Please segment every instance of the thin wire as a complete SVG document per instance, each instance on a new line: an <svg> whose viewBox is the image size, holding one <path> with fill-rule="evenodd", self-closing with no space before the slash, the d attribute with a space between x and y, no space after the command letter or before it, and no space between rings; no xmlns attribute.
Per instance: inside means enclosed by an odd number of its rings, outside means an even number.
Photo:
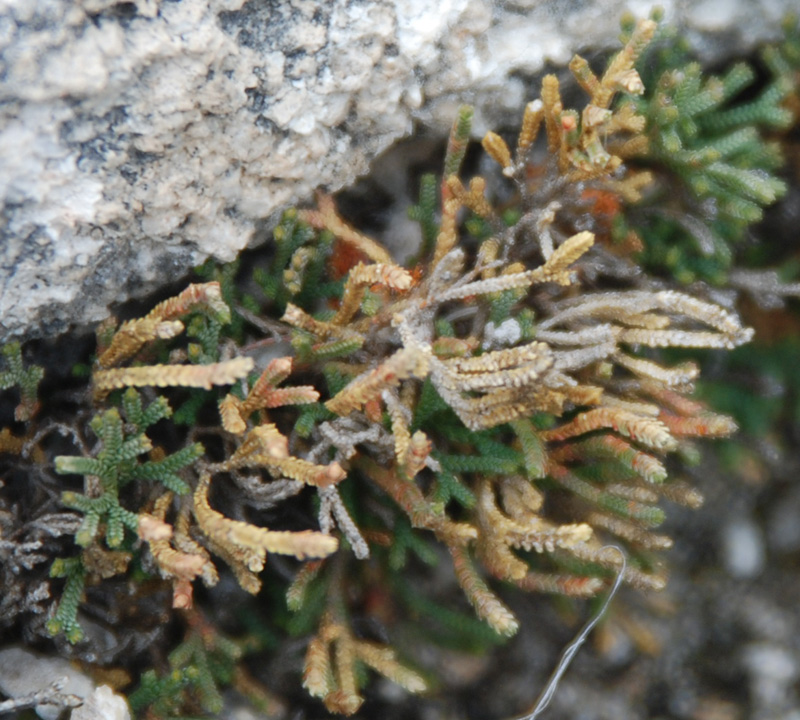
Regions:
<svg viewBox="0 0 800 720"><path fill-rule="evenodd" d="M614 583L609 593L598 612L586 622L574 640L564 650L556 667L550 676L532 711L516 720L535 720L548 706L557 689L562 677L568 668L572 660L607 610L612 600L621 586L627 566L627 558L622 549L617 546L604 546L603 550L615 550L620 556L622 562Z"/></svg>

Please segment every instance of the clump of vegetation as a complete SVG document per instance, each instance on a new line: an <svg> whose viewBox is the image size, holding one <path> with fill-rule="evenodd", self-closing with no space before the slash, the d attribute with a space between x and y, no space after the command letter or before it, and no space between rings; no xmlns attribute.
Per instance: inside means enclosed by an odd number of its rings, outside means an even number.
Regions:
<svg viewBox="0 0 800 720"><path fill-rule="evenodd" d="M98 617L112 627L146 597L160 618L170 604L184 620L184 641L142 678L130 697L133 708L154 718L222 711L221 685L234 684L267 706L275 700L242 673L242 657L270 643L231 640L198 609L197 585L212 588L228 576L250 595L262 592L262 574L269 552L298 560L284 607L270 610L290 632L309 636L301 682L333 712L356 713L370 669L414 693L429 686L427 675L403 660L385 639L365 638L356 625L376 595L398 612L429 614L437 638L446 643L457 625L462 642L479 646L517 631L520 623L496 590L503 583L528 591L589 598L604 589L616 574L637 588L660 589L667 579L659 555L673 541L657 529L664 519L663 500L697 507L702 494L669 473L667 457L694 457L694 438L731 436L737 425L691 397L701 368L666 351L732 350L753 338L731 304L724 307L703 287L675 289L683 282L731 268L734 244L786 188L773 173L781 155L760 133L789 123L789 53L768 55L777 78L754 100L735 102L753 73L741 64L722 77L707 76L679 50L661 50L654 19L625 24L623 48L599 75L577 55L569 66L588 100L581 110L565 107L557 77L544 77L539 98L527 104L515 147L491 131L481 145L499 167L498 178L464 177L463 162L471 137L471 108L461 108L451 130L441 179L422 177L419 202L411 211L423 238L413 267L401 267L381 244L341 218L331 197L320 196L314 209L290 210L275 229L272 257L242 292L237 267L200 269L204 279L154 307L146 316L101 326L91 380L73 420L36 420L41 369L25 365L19 345L6 346L0 388L20 388L14 427L0 432L0 450L12 457L5 492L20 492L16 470L28 468L48 496L15 515L0 494L1 549L21 570L3 573L2 622L22 628L28 637L65 636L62 651L97 660ZM411 557L431 565L446 562L481 624L470 624L453 608L406 588L397 578ZM164 633L144 623L115 631L124 638L101 662L123 664L123 648L142 648ZM657 209L654 199L664 187L673 189L674 207ZM671 276L672 283L641 272L636 259ZM122 597L121 582L137 585L135 596ZM300 496L312 494L316 519Z"/></svg>
<svg viewBox="0 0 800 720"><path fill-rule="evenodd" d="M775 174L784 161L775 133L791 128L794 118L788 102L797 81L792 70L792 41L761 51L762 70L770 77L757 83L757 70L748 62L737 62L722 75L706 73L692 57L687 42L666 25L636 63L646 90L633 100L638 113L645 118L647 143L635 152L636 162L650 168L656 181L648 197L626 210L623 215L631 225L619 218L614 234L619 240L634 231L642 240L640 260L646 267L663 273L685 285L698 279L724 286L749 227L762 219L764 209L786 193L786 182ZM623 38L634 30L631 17L623 23ZM785 30L791 33L791 18Z"/></svg>

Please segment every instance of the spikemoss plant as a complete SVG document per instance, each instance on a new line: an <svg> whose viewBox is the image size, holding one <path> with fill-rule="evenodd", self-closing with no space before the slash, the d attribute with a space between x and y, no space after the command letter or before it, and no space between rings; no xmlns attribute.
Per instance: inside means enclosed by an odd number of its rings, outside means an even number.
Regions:
<svg viewBox="0 0 800 720"><path fill-rule="evenodd" d="M85 411L71 425L1 437L4 452L51 457L55 474L83 476L84 492L63 491L60 506L80 554L67 549L50 569L63 582L49 611L48 632L85 644L80 619L87 584L125 575L170 599L186 628L185 641L142 677L130 700L137 711L161 718L189 712L220 713L219 685L232 681L245 644L231 643L195 609L197 585L215 586L225 574L251 595L262 591L262 572L271 552L299 560L286 596L289 632L309 635L302 684L331 711L352 714L360 708L369 670L417 693L429 685L425 671L400 657L387 641L360 636L356 624L378 597L395 614L424 615L442 643L459 634L472 647L517 632L520 623L497 591L501 586L584 598L600 592L617 572L633 587L658 590L667 580L660 554L673 540L658 529L665 517L662 499L697 507L701 493L668 473L667 456L691 456L694 438L730 436L736 424L690 397L701 368L690 359L677 362L664 349L731 351L753 337L732 307L722 307L700 287L689 294L639 272L633 257L683 282L704 274L685 232L701 226L717 268L728 269L735 241L785 187L773 174L780 155L759 133L788 121L779 102L789 94L785 73L753 100L738 102L738 92L754 78L743 64L718 77L707 76L678 49L659 50L656 21L626 24L623 47L599 75L579 56L569 66L588 99L582 108L565 107L557 77L545 76L539 97L527 104L514 148L498 133L486 133L481 146L498 167L497 178L464 177L463 162L471 137L472 110L464 105L454 120L440 178L422 177L418 203L408 212L419 223L421 242L411 268L401 267L382 245L340 217L334 199L321 194L312 208L287 211L275 230L271 258L241 291L242 268L203 266L200 281L138 318L102 326ZM405 587L397 578L411 557L428 565L449 565L465 600L455 609ZM20 421L34 415L39 371L24 366L18 345L7 347L1 387L20 386ZM315 495L316 518L273 511L299 493ZM651 198L662 187L674 188L674 207L656 210ZM76 449L67 454L44 441L54 428ZM469 604L481 624L463 623ZM624 549L628 559L605 546L609 538Z"/></svg>
<svg viewBox="0 0 800 720"><path fill-rule="evenodd" d="M2 352L7 369L0 373L0 390L5 390L16 386L19 390L20 401L15 410L14 416L17 421L24 422L30 420L38 410L38 388L43 376L43 368L33 365L26 368L22 357L21 348L19 342L11 342L2 347Z"/></svg>
<svg viewBox="0 0 800 720"><path fill-rule="evenodd" d="M762 81L755 97L756 71L748 62L737 62L721 75L706 73L692 57L687 42L665 25L649 49L636 62L646 89L634 102L638 113L646 119L647 144L634 154L636 161L652 168L658 181L649 196L628 211L637 216L637 232L646 235L641 258L646 267L666 271L679 282L687 284L699 278L723 285L733 264L737 245L742 241L749 226L762 219L763 209L785 194L786 184L776 173L784 162L777 142L767 139L767 134L789 128L794 116L785 104L794 84L782 53L773 47L761 54L772 78L766 84ZM631 229L621 218L615 229L617 239L627 236ZM633 32L634 22L630 17L623 22L623 38Z"/></svg>

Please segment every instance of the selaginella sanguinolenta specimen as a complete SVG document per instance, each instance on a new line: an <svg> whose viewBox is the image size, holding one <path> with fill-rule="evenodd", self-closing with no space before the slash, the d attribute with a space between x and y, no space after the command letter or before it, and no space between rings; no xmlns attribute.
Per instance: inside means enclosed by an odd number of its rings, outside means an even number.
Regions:
<svg viewBox="0 0 800 720"><path fill-rule="evenodd" d="M329 197L320 196L316 208L287 217L277 235L279 262L260 279L265 290L286 307L281 321L293 327L292 341L299 362L327 379L328 400L305 410L295 430L311 461L333 458L349 470L348 481L320 489L320 524L326 532L337 525L355 558L365 558L409 527L430 532L449 552L457 580L478 615L499 634L512 635L518 621L487 584L490 577L530 590L586 596L597 593L620 562L617 554L603 547L610 536L627 548L631 558L625 579L642 588L661 588L666 580L651 552L671 546L670 538L655 531L664 518L660 497L692 506L702 502L696 489L668 479L663 456L679 449L687 437L729 435L735 423L687 398L699 369L691 361L669 366L660 360L659 348L734 348L752 336L733 313L715 304L656 283L641 275L624 250L608 242L606 224L588 211L601 199L620 204L638 202L652 181L651 172L626 168L624 162L647 149L646 121L631 100L645 90L634 63L657 29L653 21L640 21L600 78L577 56L570 67L590 99L581 112L564 107L557 78L545 76L540 97L527 105L514 152L495 132L483 137L482 147L500 168L512 200L498 208L483 176L464 182L459 173L470 134L471 109L462 108L450 134L436 216L436 186L426 178L413 214L422 224L423 242L415 267L401 268L383 247L342 220ZM348 553L342 553L304 568L290 592L291 606L301 608L311 579L326 586L319 629L307 652L305 686L332 710L352 714L362 702L354 669L359 661L373 666L347 620ZM314 304L314 270L333 239L339 260L347 248L351 259L341 297L331 310ZM349 482L368 483L393 501L392 521L381 529L372 517L356 523L339 495ZM319 233L303 237L304 223ZM546 149L535 142L542 128Z"/></svg>
<svg viewBox="0 0 800 720"><path fill-rule="evenodd" d="M286 596L300 627L314 629L305 658L304 686L331 711L353 714L361 705L364 665L415 692L427 687L424 678L400 662L389 645L366 639L354 627L352 615L365 613L370 592L391 588L410 551L429 563L448 555L457 581L479 618L499 635L513 635L519 622L491 587L501 581L529 591L592 597L620 567L620 555L603 548L610 539L625 548L629 560L624 578L637 588L660 589L666 578L655 552L670 547L671 539L656 529L664 518L661 498L695 507L703 499L696 489L667 477L665 458L695 437L730 435L735 424L689 398L700 369L692 362L669 363L663 348L735 348L752 336L731 310L647 277L631 258L642 238L613 242L606 210L639 204L654 179L642 158L656 166L648 124L637 103L645 88L634 64L657 30L654 21L640 21L600 77L578 56L570 68L589 99L581 111L565 108L556 76L544 77L539 98L527 104L514 151L500 135L489 132L482 147L499 167L498 177L461 177L470 134L471 110L461 107L451 132L440 183L426 175L413 214L422 227L422 245L410 267L400 266L383 246L341 219L331 198L322 194L314 208L287 212L276 230L272 264L253 275L268 299L263 304L237 290L227 268L158 305L144 317L101 327L91 390L94 408L72 427L51 426L74 441L75 451L54 458L55 473L83 478L83 489L63 492L60 511L76 545L53 563L51 574L66 580L45 626L80 646L86 587L129 572L132 560L170 587L171 605L187 615L187 639L169 659L170 675L144 677L135 704L157 717L172 712L179 697L210 713L219 705L207 654L226 643L208 628L194 597L194 584L214 585L228 568L245 592L258 593L268 552L304 560ZM309 485L317 495L319 528L271 529L248 519L293 497ZM3 452L41 458L47 432L0 435ZM36 406L20 356L11 352L3 386L21 385L21 413L31 416ZM419 609L424 601L406 592L401 601ZM270 334L263 340L246 334L253 327ZM279 348L267 358L252 349ZM224 652L231 664L242 653Z"/></svg>

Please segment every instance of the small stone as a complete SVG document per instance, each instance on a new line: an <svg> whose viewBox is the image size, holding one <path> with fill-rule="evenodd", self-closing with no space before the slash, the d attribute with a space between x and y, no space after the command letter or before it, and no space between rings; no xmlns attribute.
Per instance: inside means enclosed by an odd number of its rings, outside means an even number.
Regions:
<svg viewBox="0 0 800 720"><path fill-rule="evenodd" d="M760 528L752 519L740 516L732 519L723 527L722 536L723 560L726 568L733 577L743 579L756 577L763 569L766 562L766 554L765 539Z"/></svg>
<svg viewBox="0 0 800 720"><path fill-rule="evenodd" d="M750 673L751 695L754 699L756 707L768 708L772 710L793 705L791 688L800 675L800 668L795 654L788 649L775 644L755 643L745 647L742 654L743 663Z"/></svg>
<svg viewBox="0 0 800 720"><path fill-rule="evenodd" d="M0 651L0 691L11 698L16 698L45 690L55 681L64 677L65 681L60 691L63 694L86 698L94 691L94 684L90 678L72 666L68 660L62 658L42 656L19 647L10 647ZM62 711L61 707L49 704L36 706L36 713L44 720L57 720Z"/></svg>
<svg viewBox="0 0 800 720"><path fill-rule="evenodd" d="M73 710L69 720L130 720L131 716L128 706L123 697L117 694L108 686L102 685L94 690L86 699L83 705Z"/></svg>
<svg viewBox="0 0 800 720"><path fill-rule="evenodd" d="M493 322L489 321L485 327L483 349L490 349L496 347L509 347L514 345L520 340L522 333L519 323L515 318L508 318L496 327Z"/></svg>

